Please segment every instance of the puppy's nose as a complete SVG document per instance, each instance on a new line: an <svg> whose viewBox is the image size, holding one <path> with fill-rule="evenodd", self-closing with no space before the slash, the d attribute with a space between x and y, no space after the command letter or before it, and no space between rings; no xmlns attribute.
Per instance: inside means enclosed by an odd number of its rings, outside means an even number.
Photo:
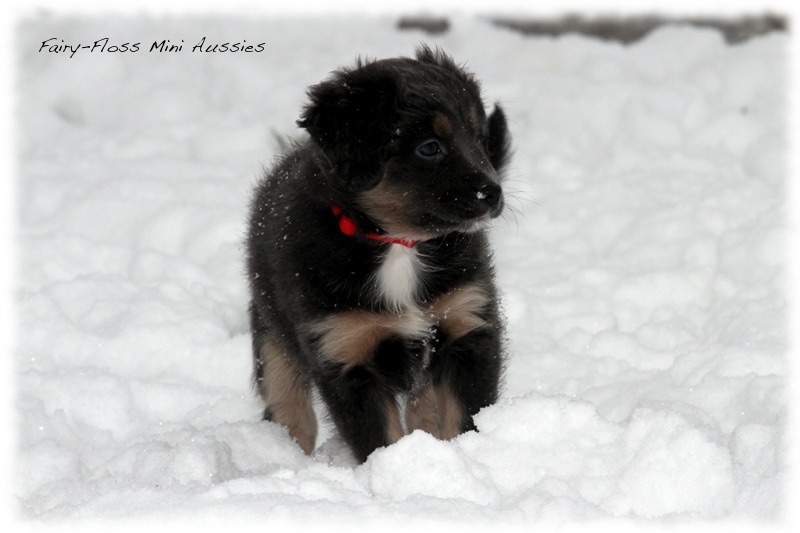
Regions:
<svg viewBox="0 0 800 533"><path fill-rule="evenodd" d="M482 185L476 192L478 200L485 204L490 208L494 208L499 202L502 195L502 190L499 185L490 182Z"/></svg>

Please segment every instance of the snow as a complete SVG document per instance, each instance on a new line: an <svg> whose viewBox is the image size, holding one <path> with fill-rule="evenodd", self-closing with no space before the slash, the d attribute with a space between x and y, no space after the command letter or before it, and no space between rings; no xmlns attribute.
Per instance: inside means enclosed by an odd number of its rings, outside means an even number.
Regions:
<svg viewBox="0 0 800 533"><path fill-rule="evenodd" d="M18 433L14 490L20 521L61 525L83 519L194 520L345 524L442 522L469 525L577 523L602 520L775 522L785 510L787 388L786 203L787 35L774 34L731 46L716 31L667 26L630 47L571 35L555 38L525 37L467 16L453 18L450 32L437 37L394 29L394 19L347 17L334 19L152 18L32 18L18 28L18 162L15 383ZM279 137L300 134L294 124L307 87L360 54L375 57L409 55L420 40L439 45L482 77L486 102L500 101L509 117L515 152L506 186L509 208L492 233L508 328L508 367L502 400L478 414L476 431L446 443L416 431L357 466L329 424L324 422L315 456L305 457L283 428L258 420L259 407L250 389L250 353L241 244L249 192L262 168L280 152ZM74 45L108 36L113 43L143 42L139 53L39 53L40 42L54 36ZM264 53L202 55L188 50L204 36L207 42L266 42ZM181 53L147 53L150 42L185 42Z"/></svg>

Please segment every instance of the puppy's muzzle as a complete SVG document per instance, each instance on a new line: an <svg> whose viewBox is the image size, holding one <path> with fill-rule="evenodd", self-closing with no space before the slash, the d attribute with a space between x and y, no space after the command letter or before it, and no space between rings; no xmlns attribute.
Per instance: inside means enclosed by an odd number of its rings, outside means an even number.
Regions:
<svg viewBox="0 0 800 533"><path fill-rule="evenodd" d="M478 177L474 176L464 180L464 186L451 189L440 197L440 204L447 217L454 221L471 221L475 219L487 217L492 218L499 216L503 208L503 195L501 186L484 176Z"/></svg>

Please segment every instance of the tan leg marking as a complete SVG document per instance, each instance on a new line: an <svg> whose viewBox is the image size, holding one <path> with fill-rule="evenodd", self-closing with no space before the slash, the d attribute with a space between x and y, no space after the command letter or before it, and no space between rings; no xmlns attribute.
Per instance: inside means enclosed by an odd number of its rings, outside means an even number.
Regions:
<svg viewBox="0 0 800 533"><path fill-rule="evenodd" d="M272 420L287 427L291 436L306 454L311 454L314 450L317 433L317 423L313 408L310 387L303 377L297 365L286 356L285 352L274 343L268 340L262 345L260 353L264 368L263 378L259 387L259 392L272 414Z"/></svg>
<svg viewBox="0 0 800 533"><path fill-rule="evenodd" d="M490 300L484 290L477 285L468 285L462 288L454 290L440 297L431 304L430 311L440 325L446 341L451 342L478 328L485 326L486 322L478 315Z"/></svg>
<svg viewBox="0 0 800 533"><path fill-rule="evenodd" d="M419 338L427 335L429 324L420 313L409 313L400 315L382 314L361 310L354 310L331 315L311 326L311 332L321 336L320 349L323 356L333 361L341 363L348 367L363 365L370 362L374 351L381 341L393 335L397 335L407 338Z"/></svg>
<svg viewBox="0 0 800 533"><path fill-rule="evenodd" d="M394 443L404 436L405 432L402 424L400 411L394 399L387 401L386 409L387 417L387 441L390 445Z"/></svg>
<svg viewBox="0 0 800 533"><path fill-rule="evenodd" d="M464 411L460 403L447 385L441 385L435 388L439 409L439 438L445 440L449 440L458 436L461 432L462 425L464 418Z"/></svg>
<svg viewBox="0 0 800 533"><path fill-rule="evenodd" d="M443 385L435 386L429 384L408 400L406 411L406 420L409 432L419 428L442 440L449 440L460 434L464 415L463 408L447 386Z"/></svg>
<svg viewBox="0 0 800 533"><path fill-rule="evenodd" d="M420 429L439 438L439 430L437 402L436 396L433 390L433 385L429 383L422 389L410 397L406 406L406 421L409 431Z"/></svg>

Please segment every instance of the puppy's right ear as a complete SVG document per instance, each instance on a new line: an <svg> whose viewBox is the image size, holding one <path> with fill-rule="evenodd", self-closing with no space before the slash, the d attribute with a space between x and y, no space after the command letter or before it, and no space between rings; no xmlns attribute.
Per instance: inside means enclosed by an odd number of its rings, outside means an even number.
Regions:
<svg viewBox="0 0 800 533"><path fill-rule="evenodd" d="M308 131L313 140L320 146L333 165L337 176L345 180L347 188L360 188L380 178L381 164L378 152L391 138L392 125L399 90L395 75L378 63L369 63L363 66L359 63L353 70L338 70L328 79L309 89L310 104L305 107L297 124Z"/></svg>

